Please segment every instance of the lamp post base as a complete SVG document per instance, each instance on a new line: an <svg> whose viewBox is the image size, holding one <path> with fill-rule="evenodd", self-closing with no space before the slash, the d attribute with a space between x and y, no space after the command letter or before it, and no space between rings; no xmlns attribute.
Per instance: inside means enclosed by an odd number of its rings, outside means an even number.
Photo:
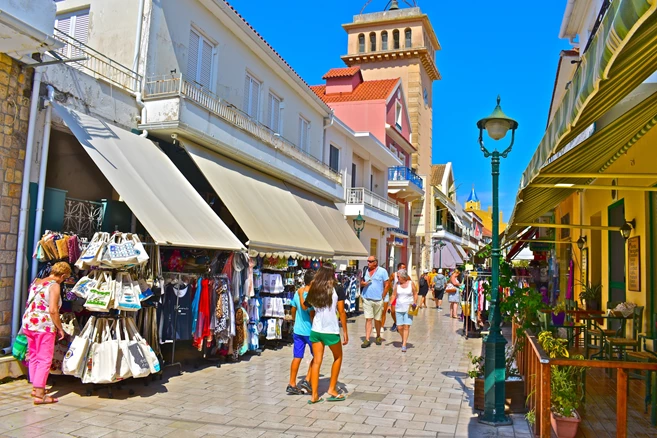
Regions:
<svg viewBox="0 0 657 438"><path fill-rule="evenodd" d="M504 414L500 415L493 414L492 418L487 418L485 413L479 414L478 422L485 425L497 427L508 426L514 424L510 417Z"/></svg>

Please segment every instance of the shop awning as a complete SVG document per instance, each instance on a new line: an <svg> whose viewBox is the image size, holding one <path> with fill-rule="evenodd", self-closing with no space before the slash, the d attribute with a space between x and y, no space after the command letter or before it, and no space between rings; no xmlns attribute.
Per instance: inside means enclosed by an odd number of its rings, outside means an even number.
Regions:
<svg viewBox="0 0 657 438"><path fill-rule="evenodd" d="M434 266L441 268L445 268L454 269L458 265L463 265L463 259L459 255L452 242L446 241L444 246L441 251L440 249L437 249L434 255Z"/></svg>
<svg viewBox="0 0 657 438"><path fill-rule="evenodd" d="M569 184L581 185L592 183L590 178L543 177L551 174L602 173L617 159L657 123L657 92L648 97L581 143L561 156L545 165L535 177L533 183L520 190L507 232L507 237L513 236L523 229L518 223L530 223L543 214L555 207L573 193L577 189L567 188ZM542 186L544 183L550 187Z"/></svg>
<svg viewBox="0 0 657 438"><path fill-rule="evenodd" d="M334 258L354 259L352 258L367 258L368 252L359 239L353 229L333 203L325 200L306 191L286 183L286 186L294 196L297 201L334 250Z"/></svg>
<svg viewBox="0 0 657 438"><path fill-rule="evenodd" d="M529 245L529 240L535 238L538 233L538 228L531 227L516 241L508 252L506 258L507 262L509 262L515 258L523 249Z"/></svg>
<svg viewBox="0 0 657 438"><path fill-rule="evenodd" d="M157 244L186 247L234 250L246 250L243 246L169 159L152 141L89 116L67 108L53 102L53 109L70 129L105 177L145 228Z"/></svg>
<svg viewBox="0 0 657 438"><path fill-rule="evenodd" d="M180 141L249 239L248 246L251 253L284 255L308 257L332 257L334 253L333 249L283 182L188 141Z"/></svg>
<svg viewBox="0 0 657 438"><path fill-rule="evenodd" d="M465 250L459 245L454 245L455 248L457 252L463 261L467 260L469 258Z"/></svg>

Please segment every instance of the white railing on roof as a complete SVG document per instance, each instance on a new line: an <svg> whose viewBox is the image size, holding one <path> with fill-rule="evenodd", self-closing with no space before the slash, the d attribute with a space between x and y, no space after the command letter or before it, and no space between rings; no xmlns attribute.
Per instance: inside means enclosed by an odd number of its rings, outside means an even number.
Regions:
<svg viewBox="0 0 657 438"><path fill-rule="evenodd" d="M137 92L140 88L141 80L141 76L129 68L115 61L65 33L55 28L54 38L64 43L66 45L55 52L61 59L71 59L83 57L87 59L68 63L71 66L78 69L95 78L123 88L132 92Z"/></svg>
<svg viewBox="0 0 657 438"><path fill-rule="evenodd" d="M376 194L365 188L351 188L347 190L347 194L346 205L366 205L381 211L392 215L399 218L399 208L397 204Z"/></svg>
<svg viewBox="0 0 657 438"><path fill-rule="evenodd" d="M314 168L328 175L337 182L341 182L341 174L309 153L299 148L293 143L263 124L255 120L235 106L194 82L187 80L181 74L156 76L149 78L145 82L145 98L160 98L178 95L183 96L201 106L231 124L254 136L265 143L305 164L309 164Z"/></svg>

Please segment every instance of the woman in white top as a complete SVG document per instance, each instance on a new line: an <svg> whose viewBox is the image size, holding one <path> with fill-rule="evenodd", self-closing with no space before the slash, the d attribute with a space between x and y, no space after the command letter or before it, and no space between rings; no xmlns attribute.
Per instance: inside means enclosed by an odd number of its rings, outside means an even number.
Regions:
<svg viewBox="0 0 657 438"><path fill-rule="evenodd" d="M325 347L329 347L334 356L334 362L332 366L329 387L327 391L329 401L343 401L346 397L337 391L337 383L342 361L342 345L347 345L348 339L346 316L343 301L339 301L337 293L334 288L335 278L335 269L329 265L320 268L316 274L311 284L305 302L314 308L315 313L312 323L310 338L312 344L313 356L311 375L312 398L307 404L312 404L324 401L318 395L319 375ZM340 333L340 326L338 320L338 312L344 333L344 339L341 344Z"/></svg>
<svg viewBox="0 0 657 438"><path fill-rule="evenodd" d="M402 338L402 352L407 352L407 342L413 318L408 312L411 307L417 307L418 295L418 291L415 285L411 280L406 269L402 269L397 273L398 283L394 289L391 301L396 303L395 312L396 310L397 330Z"/></svg>

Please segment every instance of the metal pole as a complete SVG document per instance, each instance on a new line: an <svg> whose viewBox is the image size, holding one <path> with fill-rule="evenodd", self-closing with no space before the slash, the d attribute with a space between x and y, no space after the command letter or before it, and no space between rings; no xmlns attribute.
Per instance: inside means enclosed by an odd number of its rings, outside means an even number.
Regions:
<svg viewBox="0 0 657 438"><path fill-rule="evenodd" d="M501 320L499 286L499 268L500 258L499 235L499 193L500 153L496 150L491 153L492 159L492 195L493 199L492 216L492 258L491 283L490 330L485 342L485 371L484 388L485 394L484 413L479 422L498 426L512 424L511 420L505 414L505 373L506 369L505 354L506 339L502 335L500 326Z"/></svg>

